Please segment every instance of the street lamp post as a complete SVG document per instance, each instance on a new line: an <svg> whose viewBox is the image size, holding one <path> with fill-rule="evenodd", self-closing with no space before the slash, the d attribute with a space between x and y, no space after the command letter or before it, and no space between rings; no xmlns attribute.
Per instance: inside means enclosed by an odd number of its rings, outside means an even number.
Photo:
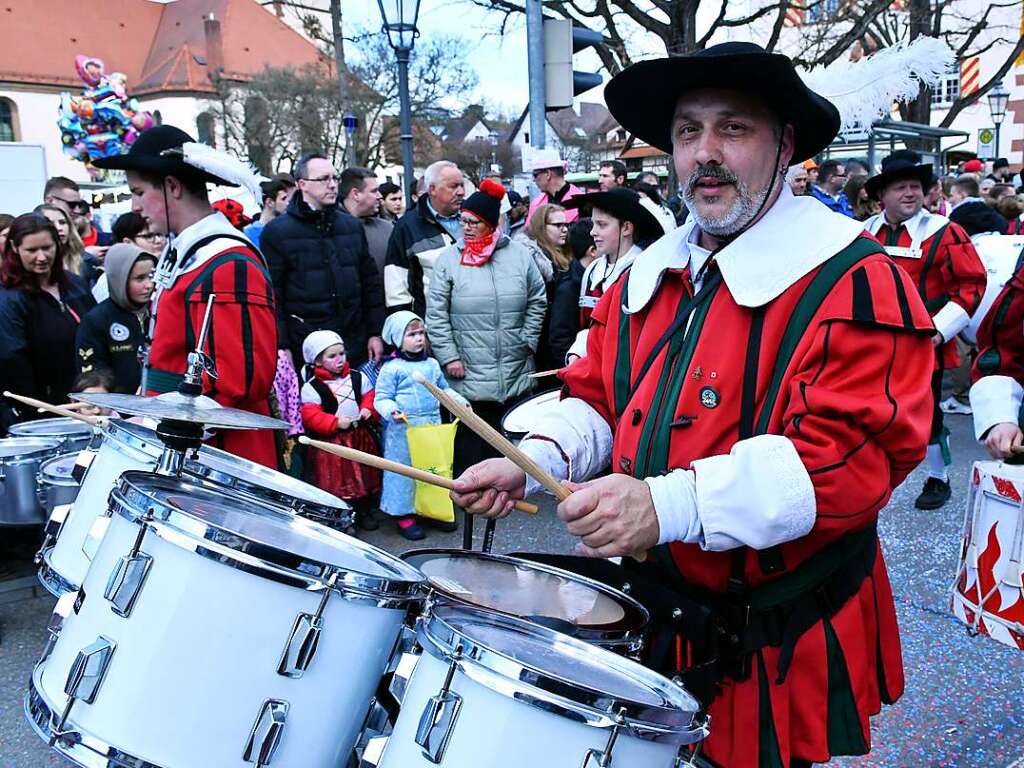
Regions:
<svg viewBox="0 0 1024 768"><path fill-rule="evenodd" d="M500 139L498 132L491 130L488 135L488 139L491 150L491 166L490 171L494 172L497 165L496 156L496 149Z"/></svg>
<svg viewBox="0 0 1024 768"><path fill-rule="evenodd" d="M1010 94L1005 88L1001 80L990 90L987 96L991 118L995 128L995 158L1000 157L1000 128L1005 116Z"/></svg>
<svg viewBox="0 0 1024 768"><path fill-rule="evenodd" d="M412 205L412 185L414 178L411 113L408 78L408 69L415 40L418 35L417 22L420 0L378 0L383 23L383 30L387 33L389 42L395 52L399 71L400 127L400 141L402 151L406 209L410 209Z"/></svg>

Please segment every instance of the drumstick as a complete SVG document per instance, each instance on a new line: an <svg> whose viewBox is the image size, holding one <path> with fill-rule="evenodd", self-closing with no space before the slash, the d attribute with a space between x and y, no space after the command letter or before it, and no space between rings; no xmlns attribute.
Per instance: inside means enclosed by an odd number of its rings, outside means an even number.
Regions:
<svg viewBox="0 0 1024 768"><path fill-rule="evenodd" d="M450 490L454 490L454 481L451 479L354 449L332 443L311 439L306 436L300 436L299 442L358 463L374 467L383 471L388 471L422 482ZM539 511L537 506L531 503L523 501L516 501L514 506L517 510L531 514L535 514Z"/></svg>
<svg viewBox="0 0 1024 768"><path fill-rule="evenodd" d="M528 374L528 378L540 378L552 376L557 375L561 369L553 369L550 370Z"/></svg>
<svg viewBox="0 0 1024 768"><path fill-rule="evenodd" d="M428 389L439 402L497 451L514 463L528 475L532 477L560 501L564 501L572 493L555 478L538 465L535 461L514 445L469 408L428 380L418 372L413 372L413 378Z"/></svg>
<svg viewBox="0 0 1024 768"><path fill-rule="evenodd" d="M48 412L78 420L89 424L93 426L97 425L100 421L99 417L92 416L81 414L76 411L60 406L53 405L30 397L15 394L5 390L2 395L7 398L15 400L36 408L44 412Z"/></svg>
<svg viewBox="0 0 1024 768"><path fill-rule="evenodd" d="M55 406L61 408L68 410L73 410L77 411L82 409L91 407L88 403L77 401L66 403ZM42 413L47 411L44 408L37 408L37 411Z"/></svg>
<svg viewBox="0 0 1024 768"><path fill-rule="evenodd" d="M418 372L413 372L413 378L428 389L447 409L502 455L510 460L554 495L559 501L563 501L571 495L571 491L538 465L535 461L514 445L469 408L435 385ZM639 562L646 561L647 552L637 552L630 556Z"/></svg>

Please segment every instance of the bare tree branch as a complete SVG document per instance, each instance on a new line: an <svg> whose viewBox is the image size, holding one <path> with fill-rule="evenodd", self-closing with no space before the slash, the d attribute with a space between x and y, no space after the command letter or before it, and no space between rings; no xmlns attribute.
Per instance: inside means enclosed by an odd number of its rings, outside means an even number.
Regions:
<svg viewBox="0 0 1024 768"><path fill-rule="evenodd" d="M966 108L981 99L992 88L1003 79L1008 71L1013 67L1016 60L1024 51L1024 35L1021 35L1013 49L993 76L974 93L968 96L957 99L950 108L940 123L940 127L949 127L960 113Z"/></svg>

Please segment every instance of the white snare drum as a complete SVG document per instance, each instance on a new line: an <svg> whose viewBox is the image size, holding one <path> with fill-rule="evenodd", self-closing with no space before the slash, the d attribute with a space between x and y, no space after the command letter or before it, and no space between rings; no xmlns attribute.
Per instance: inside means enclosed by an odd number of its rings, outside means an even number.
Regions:
<svg viewBox="0 0 1024 768"><path fill-rule="evenodd" d="M81 484L73 477L79 453L67 453L49 459L40 465L38 477L38 491L41 504L48 515L58 506L72 504L77 496Z"/></svg>
<svg viewBox="0 0 1024 768"><path fill-rule="evenodd" d="M537 419L556 406L560 399L562 389L554 389L534 396L522 402L508 410L503 417L501 422L502 430L510 440L519 440L536 427Z"/></svg>
<svg viewBox="0 0 1024 768"><path fill-rule="evenodd" d="M640 603L616 589L555 567L507 556L452 549L424 549L404 553L401 558L427 576L436 603L461 605L511 616L543 625L586 642L628 655L641 651L650 614Z"/></svg>
<svg viewBox="0 0 1024 768"><path fill-rule="evenodd" d="M980 259L986 270L986 287L981 300L968 325L960 334L970 343L976 343L978 329L1004 286L1013 276L1015 266L1024 246L1024 236L993 235L979 236L972 241Z"/></svg>
<svg viewBox="0 0 1024 768"><path fill-rule="evenodd" d="M60 442L48 439L24 437L14 437L0 440L0 526L42 525L47 519L39 498L37 478L40 465L59 451Z"/></svg>
<svg viewBox="0 0 1024 768"><path fill-rule="evenodd" d="M953 613L976 633L988 635L1006 645L1024 650L1024 537L1024 466L1010 465L992 461L974 463L964 521L959 568L951 590L951 605Z"/></svg>
<svg viewBox="0 0 1024 768"><path fill-rule="evenodd" d="M708 730L695 699L680 686L630 660L543 627L501 615L452 606L438 608L419 622L417 638L424 651L414 669L392 735L369 742L362 760L380 768L425 768L439 764L451 768L508 768L513 765L552 768L597 768L604 765L628 768L679 768L684 748L705 738Z"/></svg>
<svg viewBox="0 0 1024 768"><path fill-rule="evenodd" d="M76 453L88 446L94 434L93 427L86 423L72 418L60 417L27 421L12 425L9 430L10 437L28 437L39 438L56 441L59 445L57 453Z"/></svg>
<svg viewBox="0 0 1024 768"><path fill-rule="evenodd" d="M55 639L34 672L25 707L35 729L62 753L83 765L110 765L97 757L115 755L126 765L174 768L269 766L276 768L338 768L346 764L410 607L420 604L422 575L399 559L325 527L210 485L142 472L128 472L110 498L112 518L69 616L55 615Z"/></svg>
<svg viewBox="0 0 1024 768"><path fill-rule="evenodd" d="M85 576L92 554L102 536L106 520L108 494L125 471L154 469L164 447L153 430L128 421L112 419L103 427L100 443L85 472L78 498L62 520L56 520L48 529L48 537L41 552L40 581L55 595L77 590ZM203 447L198 461L187 460L185 476L208 476L211 480L229 485L236 493L286 506L306 516L324 518L332 516L342 521L342 527L351 522L351 509L345 502L321 490L269 469L216 449Z"/></svg>

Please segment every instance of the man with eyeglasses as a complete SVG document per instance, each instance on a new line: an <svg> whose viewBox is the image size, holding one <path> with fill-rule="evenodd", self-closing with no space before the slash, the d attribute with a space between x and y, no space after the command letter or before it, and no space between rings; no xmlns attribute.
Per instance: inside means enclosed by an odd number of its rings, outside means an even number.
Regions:
<svg viewBox="0 0 1024 768"><path fill-rule="evenodd" d="M845 166L837 160L832 159L824 161L819 167L817 181L809 186L809 195L826 205L829 209L852 218L856 218L853 210L843 190L847 180L847 172Z"/></svg>
<svg viewBox="0 0 1024 768"><path fill-rule="evenodd" d="M68 177L59 176L48 179L44 187L44 203L58 205L67 209L72 217L76 229L87 251L101 259L106 249L113 241L110 235L94 227L90 214L90 204L81 198L79 185Z"/></svg>
<svg viewBox="0 0 1024 768"><path fill-rule="evenodd" d="M567 166L556 150L540 150L532 161L532 173L534 182L540 191L531 201L526 221L528 223L537 209L544 204L564 204L573 197L584 194L584 190L566 181L565 176ZM578 210L567 210L567 220L570 224L580 216Z"/></svg>
<svg viewBox="0 0 1024 768"><path fill-rule="evenodd" d="M297 186L285 213L266 224L260 238L261 248L270 268L277 305L279 349L291 351L297 371L302 369L302 341L313 331L328 330L338 333L344 340L350 364L357 368L369 358L376 361L383 355L383 345L380 335L384 317L380 272L370 255L363 224L339 204L339 176L332 162L322 154L310 154L299 159L292 170Z"/></svg>

